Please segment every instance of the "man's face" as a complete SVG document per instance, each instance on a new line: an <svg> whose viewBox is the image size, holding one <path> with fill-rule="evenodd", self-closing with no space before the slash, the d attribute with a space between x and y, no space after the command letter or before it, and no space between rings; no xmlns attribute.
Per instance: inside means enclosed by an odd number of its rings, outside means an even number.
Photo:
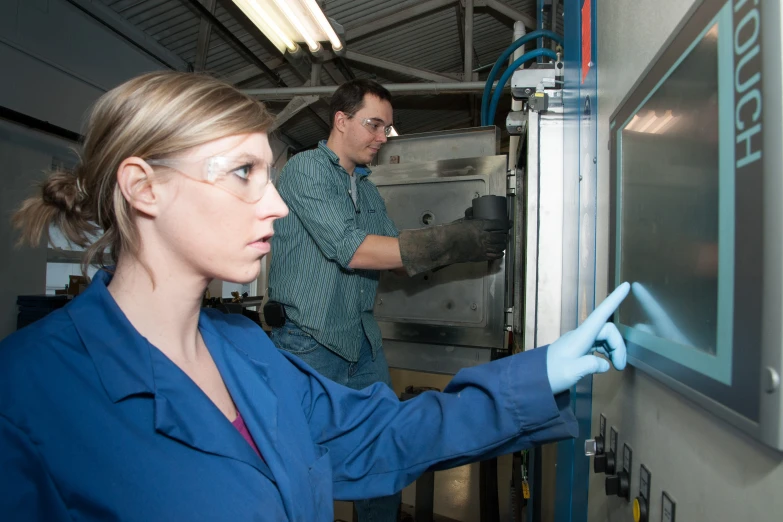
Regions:
<svg viewBox="0 0 783 522"><path fill-rule="evenodd" d="M393 119L393 112L391 103L370 94L365 94L362 107L351 117L345 120L345 127L346 153L350 155L352 161L356 164L369 164L376 155L382 144L386 142L385 128L392 125Z"/></svg>

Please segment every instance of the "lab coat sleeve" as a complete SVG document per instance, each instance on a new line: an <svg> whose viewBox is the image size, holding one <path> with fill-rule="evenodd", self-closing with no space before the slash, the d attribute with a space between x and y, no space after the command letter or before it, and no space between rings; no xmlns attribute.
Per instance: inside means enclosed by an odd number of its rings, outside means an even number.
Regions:
<svg viewBox="0 0 783 522"><path fill-rule="evenodd" d="M71 520L66 508L33 443L21 430L0 415L0 520L10 521L15 520L50 522L63 522Z"/></svg>
<svg viewBox="0 0 783 522"><path fill-rule="evenodd" d="M426 392L413 399L401 402L387 386L378 383L359 392L340 386L312 372L302 400L314 441L328 448L333 469L335 499L371 498L391 494L405 487L427 470L445 469L549 442L577 436L577 424L570 407L569 393L553 396L547 379L546 348L541 348L479 366L461 370L442 392Z"/></svg>
<svg viewBox="0 0 783 522"><path fill-rule="evenodd" d="M281 177L278 190L291 211L295 214L325 257L336 262L343 268L347 268L356 251L367 236L367 232L357 227L354 208L349 194L335 182L331 175L326 175L327 168L315 160L294 158L287 165Z"/></svg>

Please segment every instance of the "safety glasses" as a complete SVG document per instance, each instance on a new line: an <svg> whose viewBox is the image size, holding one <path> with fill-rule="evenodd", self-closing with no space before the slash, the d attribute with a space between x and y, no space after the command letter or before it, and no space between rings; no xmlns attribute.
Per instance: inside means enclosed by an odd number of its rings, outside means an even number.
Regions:
<svg viewBox="0 0 783 522"><path fill-rule="evenodd" d="M262 199L269 185L277 183L278 171L261 160L252 156L226 157L220 155L208 158L187 160L181 159L151 159L145 161L151 166L160 166L172 169L196 181L213 185L226 191L238 198L249 203L256 203Z"/></svg>
<svg viewBox="0 0 783 522"><path fill-rule="evenodd" d="M358 119L359 123L374 135L383 135L390 138L392 131L392 125L385 126L384 121L377 118L361 118L363 119ZM347 114L349 119L354 118L355 114Z"/></svg>

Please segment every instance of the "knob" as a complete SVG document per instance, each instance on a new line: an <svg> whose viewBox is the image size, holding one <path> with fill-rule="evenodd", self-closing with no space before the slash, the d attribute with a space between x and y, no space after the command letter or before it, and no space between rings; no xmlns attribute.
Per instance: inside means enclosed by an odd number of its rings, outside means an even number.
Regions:
<svg viewBox="0 0 783 522"><path fill-rule="evenodd" d="M605 453L606 459L605 470L604 472L608 475L614 475L616 471L616 460L615 453L611 450Z"/></svg>
<svg viewBox="0 0 783 522"><path fill-rule="evenodd" d="M607 454L594 455L593 465L594 473L606 473L606 466Z"/></svg>
<svg viewBox="0 0 783 522"><path fill-rule="evenodd" d="M630 482L628 473L622 470L615 476L608 476L605 480L605 491L607 496L614 495L624 498L629 499Z"/></svg>
<svg viewBox="0 0 783 522"><path fill-rule="evenodd" d="M597 455L603 454L605 450L604 449L604 437L600 435L596 436L594 440L595 444L595 451Z"/></svg>
<svg viewBox="0 0 783 522"><path fill-rule="evenodd" d="M647 501L641 496L634 498L633 509L634 522L648 522L648 512Z"/></svg>

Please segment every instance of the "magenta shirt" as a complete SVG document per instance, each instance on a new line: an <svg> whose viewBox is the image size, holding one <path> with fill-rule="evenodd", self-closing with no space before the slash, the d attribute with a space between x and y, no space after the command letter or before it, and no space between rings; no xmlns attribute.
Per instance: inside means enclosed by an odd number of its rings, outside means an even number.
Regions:
<svg viewBox="0 0 783 522"><path fill-rule="evenodd" d="M260 457L262 457L251 435L248 430L239 410L237 410L237 415L236 419L231 423L240 433L243 437Z"/></svg>

